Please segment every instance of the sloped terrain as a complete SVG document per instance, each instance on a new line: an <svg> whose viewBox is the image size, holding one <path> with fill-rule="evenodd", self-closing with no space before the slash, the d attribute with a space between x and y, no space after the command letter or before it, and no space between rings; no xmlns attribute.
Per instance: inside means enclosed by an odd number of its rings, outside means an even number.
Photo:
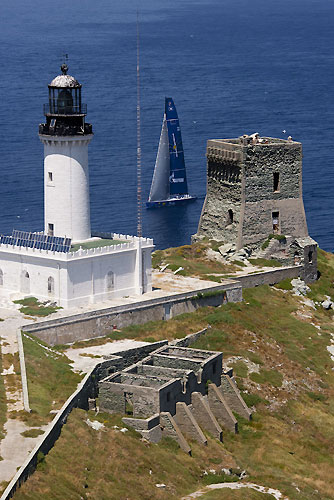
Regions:
<svg viewBox="0 0 334 500"><path fill-rule="evenodd" d="M222 468L245 470L248 474L242 481L274 488L290 499L309 500L317 498L325 500L334 498L334 372L334 362L328 349L334 338L333 311L324 309L319 303L328 295L334 298L334 256L321 251L319 257L320 280L312 286L307 298L293 296L290 284L284 283L278 287L264 286L244 291L244 302L239 304L227 304L218 308L202 308L191 314L183 315L164 323L160 322L124 329L122 335L131 334L133 338L148 338L152 339L180 337L209 325L208 332L191 347L223 351L225 367L233 367L238 385L246 401L255 411L253 420L248 422L239 417L239 434L235 435L225 431L223 444L209 437L207 448L192 442L193 456L189 457L180 450L175 443L168 440L157 444L149 444L132 430L120 432L123 425L119 417L76 410L72 413L56 445L40 464L39 469L15 495L15 499L63 498L76 499L176 499L196 491L206 484L238 479L236 475L224 476ZM266 494L243 490L217 490L206 493L202 498L274 498ZM98 431L87 425L86 419L101 421L105 427ZM155 485L164 483L164 489Z"/></svg>

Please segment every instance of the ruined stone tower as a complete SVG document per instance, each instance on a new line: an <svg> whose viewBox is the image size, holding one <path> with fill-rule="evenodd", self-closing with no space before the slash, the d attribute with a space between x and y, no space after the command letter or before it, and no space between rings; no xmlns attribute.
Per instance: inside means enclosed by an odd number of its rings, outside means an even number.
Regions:
<svg viewBox="0 0 334 500"><path fill-rule="evenodd" d="M195 239L205 237L228 243L235 243L237 250L247 245L254 247L268 238L273 233L302 238L308 236L307 226L302 196L302 144L290 139L286 140L266 137L260 137L257 133L250 136L243 136L237 139L221 139L209 140L207 144L207 193Z"/></svg>

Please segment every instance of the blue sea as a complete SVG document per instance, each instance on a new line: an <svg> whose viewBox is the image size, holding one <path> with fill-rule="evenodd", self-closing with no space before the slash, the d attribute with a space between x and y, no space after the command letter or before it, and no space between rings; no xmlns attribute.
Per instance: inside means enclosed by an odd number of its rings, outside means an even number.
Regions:
<svg viewBox="0 0 334 500"><path fill-rule="evenodd" d="M334 2L329 0L175 0L96 0L73 0L61 3L48 0L0 0L0 94L1 132L0 233L11 233L12 229L43 230L43 149L38 137L38 126L43 120L43 103L47 102L47 85L59 71L65 53L69 54L69 72L83 84L83 100L88 106L87 121L93 124L95 136L90 146L91 216L93 229L136 234L136 10L139 8L141 69L143 201L148 197L160 133L165 96L173 97L178 111L181 125L190 192L198 196L197 202L188 206L147 211L143 206L143 234L153 238L158 248L186 244L196 230L206 188L206 141L211 138L226 138L253 133L283 138L289 135L303 143L303 180L304 200L310 234L326 250L334 250L333 164L334 160L334 39L333 34Z"/></svg>

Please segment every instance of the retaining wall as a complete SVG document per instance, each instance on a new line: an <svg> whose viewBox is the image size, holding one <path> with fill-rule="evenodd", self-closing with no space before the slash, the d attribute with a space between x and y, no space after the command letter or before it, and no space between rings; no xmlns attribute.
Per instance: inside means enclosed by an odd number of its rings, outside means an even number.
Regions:
<svg viewBox="0 0 334 500"><path fill-rule="evenodd" d="M240 284L234 282L227 284L215 286L209 289L203 289L185 293L109 308L55 319L40 321L34 324L22 326L22 330L33 334L50 345L63 344L106 335L112 331L113 324L120 328L135 324L143 324L149 321L165 320L182 313L193 312L199 307L221 305L224 301L235 302L242 300L242 290Z"/></svg>
<svg viewBox="0 0 334 500"><path fill-rule="evenodd" d="M163 297L134 303L55 319L40 321L34 324L22 326L24 331L34 334L50 345L63 344L106 335L112 331L113 324L120 328L135 324L143 324L149 321L166 320L183 313L195 311L198 307L213 306L218 306L225 302L237 302L242 300L242 288L249 288L264 284L271 285L279 282L287 278L291 279L299 276L303 271L303 266L293 266L274 269L244 276L237 277L234 282L196 291ZM210 293L218 293L222 294L210 295Z"/></svg>
<svg viewBox="0 0 334 500"><path fill-rule="evenodd" d="M284 279L292 279L297 277L302 274L304 269L300 264L299 266L291 266L282 268L272 269L267 271L263 271L259 273L236 277L236 281L241 284L242 288L250 288L255 287L261 285L273 285L280 282Z"/></svg>

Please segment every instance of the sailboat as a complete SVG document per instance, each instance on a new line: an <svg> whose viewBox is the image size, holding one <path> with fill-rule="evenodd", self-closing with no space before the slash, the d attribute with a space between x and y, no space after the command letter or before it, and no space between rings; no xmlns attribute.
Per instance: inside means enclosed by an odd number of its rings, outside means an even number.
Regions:
<svg viewBox="0 0 334 500"><path fill-rule="evenodd" d="M191 196L188 192L185 164L181 133L177 112L172 98L165 97L165 110L156 161L149 198L146 204L146 208L151 208L174 205L184 204L195 200L197 196Z"/></svg>

